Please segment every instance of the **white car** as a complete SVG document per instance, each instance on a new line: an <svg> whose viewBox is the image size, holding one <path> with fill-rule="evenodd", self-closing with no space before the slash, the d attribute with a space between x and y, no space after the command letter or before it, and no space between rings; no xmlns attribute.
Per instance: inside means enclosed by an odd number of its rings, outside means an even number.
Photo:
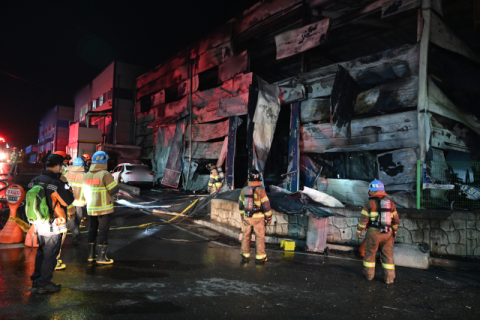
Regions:
<svg viewBox="0 0 480 320"><path fill-rule="evenodd" d="M112 171L111 171L113 178L117 181L121 183L130 184L153 184L154 176L152 172L148 166L140 164L135 164L125 163L119 165Z"/></svg>

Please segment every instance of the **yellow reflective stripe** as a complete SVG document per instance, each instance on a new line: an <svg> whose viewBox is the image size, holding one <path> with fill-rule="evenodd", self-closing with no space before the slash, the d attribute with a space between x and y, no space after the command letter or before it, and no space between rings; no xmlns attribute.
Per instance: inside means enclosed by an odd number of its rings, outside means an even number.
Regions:
<svg viewBox="0 0 480 320"><path fill-rule="evenodd" d="M265 197L261 199L261 203L265 203L263 202L269 201L268 197Z"/></svg>
<svg viewBox="0 0 480 320"><path fill-rule="evenodd" d="M218 175L214 176L215 175L210 175L210 179L211 178L217 179L219 176Z"/></svg>
<svg viewBox="0 0 480 320"><path fill-rule="evenodd" d="M249 258L250 257L250 253L244 253L242 254L245 258Z"/></svg>
<svg viewBox="0 0 480 320"><path fill-rule="evenodd" d="M363 261L363 265L366 267L375 267L375 262L369 262Z"/></svg>
<svg viewBox="0 0 480 320"><path fill-rule="evenodd" d="M109 204L111 205L103 206L89 206L87 207L88 211L97 211L107 209L113 209L113 204Z"/></svg>
<svg viewBox="0 0 480 320"><path fill-rule="evenodd" d="M362 229L366 228L366 226L361 224L362 223L358 223L358 227L362 228Z"/></svg>
<svg viewBox="0 0 480 320"><path fill-rule="evenodd" d="M377 216L380 214L377 212L370 212L370 216Z"/></svg>
<svg viewBox="0 0 480 320"><path fill-rule="evenodd" d="M238 211L242 214L245 213L245 210L240 210Z"/></svg>
<svg viewBox="0 0 480 320"><path fill-rule="evenodd" d="M268 217L272 215L272 212L271 211L267 211L267 212L263 214L267 217Z"/></svg>
<svg viewBox="0 0 480 320"><path fill-rule="evenodd" d="M257 260L266 258L266 254L264 255L256 255L256 258Z"/></svg>
<svg viewBox="0 0 480 320"><path fill-rule="evenodd" d="M358 233L359 233L363 232L360 230L355 231Z"/></svg>
<svg viewBox="0 0 480 320"><path fill-rule="evenodd" d="M113 189L114 187L118 185L118 182L114 180L113 182L106 186L106 189L109 190Z"/></svg>
<svg viewBox="0 0 480 320"><path fill-rule="evenodd" d="M392 217L394 217L397 213L395 210L392 214Z"/></svg>
<svg viewBox="0 0 480 320"><path fill-rule="evenodd" d="M392 225L392 227L395 231L396 230L398 229L398 225Z"/></svg>
<svg viewBox="0 0 480 320"><path fill-rule="evenodd" d="M102 202L103 206L106 206L107 204L106 199L107 197L106 192L108 191L104 191L103 193L102 191Z"/></svg>
<svg viewBox="0 0 480 320"><path fill-rule="evenodd" d="M73 203L66 208L68 209L73 208L74 207Z"/></svg>
<svg viewBox="0 0 480 320"><path fill-rule="evenodd" d="M364 215L369 216L367 211L363 210L362 209L361 214Z"/></svg>
<svg viewBox="0 0 480 320"><path fill-rule="evenodd" d="M82 187L83 185L84 184L74 183L70 183L71 186Z"/></svg>
<svg viewBox="0 0 480 320"><path fill-rule="evenodd" d="M252 218L264 218L264 214L262 213L257 213L253 214Z"/></svg>
<svg viewBox="0 0 480 320"><path fill-rule="evenodd" d="M388 264L382 263L382 267L385 269L395 270L393 269L395 269L395 265L393 264Z"/></svg>

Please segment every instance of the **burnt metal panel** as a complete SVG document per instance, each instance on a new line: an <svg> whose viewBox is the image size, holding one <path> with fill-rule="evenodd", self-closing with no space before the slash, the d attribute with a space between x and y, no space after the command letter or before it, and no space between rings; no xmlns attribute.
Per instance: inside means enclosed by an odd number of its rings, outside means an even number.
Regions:
<svg viewBox="0 0 480 320"><path fill-rule="evenodd" d="M246 93L241 95L222 99L220 100L219 105L217 112L217 116L221 117L232 116L238 116L247 114L248 106L249 95L250 94Z"/></svg>
<svg viewBox="0 0 480 320"><path fill-rule="evenodd" d="M301 123L313 122L314 121L330 120L330 99L310 99L301 102L300 113L300 117Z"/></svg>
<svg viewBox="0 0 480 320"><path fill-rule="evenodd" d="M190 126L187 126L185 137L185 141L206 141L220 138L226 136L228 133L228 120L216 123L194 124L193 123L192 130L190 130ZM192 140L190 137L190 131L192 131Z"/></svg>
<svg viewBox="0 0 480 320"><path fill-rule="evenodd" d="M236 76L236 75L247 71L248 65L248 53L246 50L238 55L234 55L225 60L219 67L218 83L222 83Z"/></svg>
<svg viewBox="0 0 480 320"><path fill-rule="evenodd" d="M313 48L326 42L328 27L329 29L330 19L326 18L303 27L285 32L275 36L276 47L277 51L276 59L279 60L305 51L309 49Z"/></svg>
<svg viewBox="0 0 480 320"><path fill-rule="evenodd" d="M234 165L236 149L236 136L238 127L241 123L241 119L238 117L229 117L229 124L228 143L228 147L226 161L226 182L228 189L234 189Z"/></svg>
<svg viewBox="0 0 480 320"><path fill-rule="evenodd" d="M416 8L420 8L422 0L383 0L382 7L382 18L384 18L390 16L409 10Z"/></svg>
<svg viewBox="0 0 480 320"><path fill-rule="evenodd" d="M320 166L316 163L308 156L304 154L301 154L300 159L300 164L299 168L300 170L300 180L304 185L305 186L311 188L313 187L321 171L322 167Z"/></svg>
<svg viewBox="0 0 480 320"><path fill-rule="evenodd" d="M379 154L377 155L378 163L378 179L383 182L385 186L414 183L416 182L416 177L418 153L419 152L418 148L406 148Z"/></svg>
<svg viewBox="0 0 480 320"><path fill-rule="evenodd" d="M345 68L340 65L333 86L330 99L331 105L331 121L333 129L333 136L339 134L345 137L349 138L351 134L350 124L353 114L356 95L356 83Z"/></svg>
<svg viewBox="0 0 480 320"><path fill-rule="evenodd" d="M175 134L172 142L171 147L162 180L162 184L170 187L177 188L178 186L183 166L182 162L183 148L183 138L185 129L186 119L182 119L177 122L176 127Z"/></svg>
<svg viewBox="0 0 480 320"><path fill-rule="evenodd" d="M290 191L295 192L299 190L300 174L299 162L300 154L299 145L300 135L299 102L291 104L290 130L289 139L288 164L286 176L284 183L285 188Z"/></svg>

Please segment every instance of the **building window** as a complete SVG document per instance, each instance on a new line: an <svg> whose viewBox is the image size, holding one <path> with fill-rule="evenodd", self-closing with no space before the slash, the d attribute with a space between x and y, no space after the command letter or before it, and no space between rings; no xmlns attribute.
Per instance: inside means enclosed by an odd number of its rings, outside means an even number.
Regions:
<svg viewBox="0 0 480 320"><path fill-rule="evenodd" d="M104 99L103 95L101 96L97 99L98 101L98 106L100 106L104 103Z"/></svg>
<svg viewBox="0 0 480 320"><path fill-rule="evenodd" d="M97 101L95 100L93 100L92 105L92 110L95 110L97 107Z"/></svg>

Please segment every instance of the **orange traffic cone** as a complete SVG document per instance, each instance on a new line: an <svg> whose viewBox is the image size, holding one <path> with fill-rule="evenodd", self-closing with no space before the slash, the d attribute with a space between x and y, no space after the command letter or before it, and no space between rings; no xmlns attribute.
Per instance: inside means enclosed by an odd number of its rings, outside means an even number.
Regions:
<svg viewBox="0 0 480 320"><path fill-rule="evenodd" d="M13 185L6 189L6 196L10 210L10 217L9 219L0 233L0 243L6 244L19 243L23 242L24 236L22 229L14 222L14 218L16 218L17 210L20 204L23 200L25 196L24 190L21 186Z"/></svg>
<svg viewBox="0 0 480 320"><path fill-rule="evenodd" d="M24 246L28 247L36 248L40 246L39 245L37 241L38 239L35 233L35 229L33 225L32 225L29 230L27 234L26 234Z"/></svg>

